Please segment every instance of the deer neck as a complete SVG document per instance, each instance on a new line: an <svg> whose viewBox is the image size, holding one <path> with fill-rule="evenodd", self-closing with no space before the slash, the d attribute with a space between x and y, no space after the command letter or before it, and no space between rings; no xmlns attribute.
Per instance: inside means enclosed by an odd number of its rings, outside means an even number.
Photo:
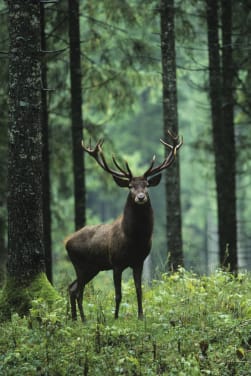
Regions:
<svg viewBox="0 0 251 376"><path fill-rule="evenodd" d="M139 239L143 237L148 240L151 236L153 231L153 212L151 204L150 199L144 204L140 205L134 202L129 193L124 210L124 213L122 221L122 226L124 231L126 235L131 237L135 237Z"/></svg>

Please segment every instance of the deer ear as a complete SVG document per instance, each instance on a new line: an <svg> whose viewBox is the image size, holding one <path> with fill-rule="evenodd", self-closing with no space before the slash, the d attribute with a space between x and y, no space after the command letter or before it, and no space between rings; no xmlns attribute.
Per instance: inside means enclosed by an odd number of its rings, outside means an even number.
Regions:
<svg viewBox="0 0 251 376"><path fill-rule="evenodd" d="M119 187L127 187L128 189L129 185L129 180L121 178L114 176L113 177L113 178L116 183Z"/></svg>
<svg viewBox="0 0 251 376"><path fill-rule="evenodd" d="M160 174L157 175L149 179L148 180L148 184L150 187L155 186L156 186L160 183L162 175Z"/></svg>

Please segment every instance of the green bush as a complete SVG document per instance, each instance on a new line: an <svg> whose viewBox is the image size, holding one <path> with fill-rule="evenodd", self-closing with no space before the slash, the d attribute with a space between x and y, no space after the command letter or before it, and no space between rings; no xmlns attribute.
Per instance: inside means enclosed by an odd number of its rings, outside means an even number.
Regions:
<svg viewBox="0 0 251 376"><path fill-rule="evenodd" d="M227 273L219 272L209 277L201 277L180 269L179 273L170 275L164 274L161 280L153 282L153 286L144 288L144 298L145 318L142 322L137 320L136 299L132 280L123 285L123 298L119 320L113 320L113 291L89 289L84 301L85 308L88 320L86 324L71 321L69 317L69 305L66 299L59 301L54 310L50 311L42 299L35 300L28 317L21 318L15 314L10 321L0 325L0 374L7 376L23 376L48 375L52 376L77 375L131 375L135 376L144 375L192 376L203 375L223 376L232 375L242 376L250 374L251 364L251 277L247 274L236 277Z"/></svg>

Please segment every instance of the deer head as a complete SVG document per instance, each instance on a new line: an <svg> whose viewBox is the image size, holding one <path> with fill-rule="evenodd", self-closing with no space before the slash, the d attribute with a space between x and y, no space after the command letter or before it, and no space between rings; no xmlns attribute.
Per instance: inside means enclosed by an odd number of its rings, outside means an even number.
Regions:
<svg viewBox="0 0 251 376"><path fill-rule="evenodd" d="M113 178L117 185L121 187L126 187L130 189L131 197L136 204L145 204L148 200L148 187L150 187L158 185L161 179L161 171L170 167L174 160L178 149L183 145L183 138L179 139L179 137L174 135L169 130L168 133L172 140L173 146L160 139L160 142L170 151L162 163L154 167L156 158L154 154L149 167L142 176L134 177L127 162L125 160L125 168L120 165L112 155L113 162L116 169L111 168L108 164L103 152L102 148L104 141L103 139L98 141L94 148L91 147L91 141L89 147L86 148L82 140L82 146L85 152L86 152L94 158L102 169L112 175Z"/></svg>

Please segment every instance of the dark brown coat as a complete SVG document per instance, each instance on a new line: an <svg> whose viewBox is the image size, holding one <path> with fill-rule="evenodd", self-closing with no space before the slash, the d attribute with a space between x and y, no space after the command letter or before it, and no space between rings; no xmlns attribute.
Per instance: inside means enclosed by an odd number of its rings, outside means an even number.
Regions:
<svg viewBox="0 0 251 376"><path fill-rule="evenodd" d="M102 150L103 140L99 141L94 148L86 147L82 144L84 151L91 155L97 162L102 169L111 174L117 185L121 187L127 187L130 191L124 209L123 215L116 220L111 224L102 224L94 226L86 226L66 239L65 244L67 251L76 271L77 279L69 285L69 290L72 316L73 320L77 318L76 301L77 303L82 321L85 320L82 304L84 287L99 271L112 269L115 289L115 297L116 301L115 310L115 318L118 318L119 308L122 296L121 291L121 280L123 270L128 267L132 268L137 297L138 307L138 317L143 318L141 279L144 261L151 249L151 241L153 230L153 213L148 192L148 187L154 186L158 185L161 179L161 171L169 167L173 162L175 158L177 150L182 146L182 139L179 143L179 138L171 133L169 133L174 145L170 145L161 140L161 141L170 151L163 162L154 168L155 156L154 156L149 167L141 177L133 177L132 173L126 161L125 168L121 167L113 156L112 159L117 170L110 168L106 160Z"/></svg>
<svg viewBox="0 0 251 376"><path fill-rule="evenodd" d="M144 177L137 178L133 178L130 184L130 192L127 199L123 215L118 218L111 224L103 224L91 226L86 226L67 238L65 244L70 259L74 266L76 271L77 279L70 285L69 290L71 299L72 315L73 319L76 319L76 301L77 301L81 317L84 322L85 319L82 304L84 286L95 276L102 270L113 270L116 298L115 318L118 318L119 307L121 299L121 276L124 269L128 267L132 267L138 301L138 316L143 317L141 282L141 278L144 261L151 249L151 241L153 229L153 212L146 186L159 184L161 174L147 181Z"/></svg>

